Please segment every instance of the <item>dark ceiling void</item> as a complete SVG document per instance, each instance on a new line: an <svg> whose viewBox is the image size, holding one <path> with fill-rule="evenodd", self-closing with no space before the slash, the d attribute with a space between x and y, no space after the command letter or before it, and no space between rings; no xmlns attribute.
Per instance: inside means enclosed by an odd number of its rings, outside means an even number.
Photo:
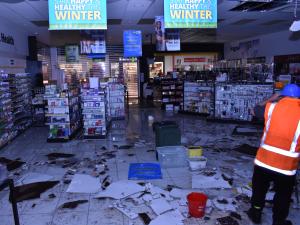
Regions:
<svg viewBox="0 0 300 225"><path fill-rule="evenodd" d="M285 23L288 21L284 20L273 20L266 22L261 24L261 25L266 26L278 25L279 24Z"/></svg>
<svg viewBox="0 0 300 225"><path fill-rule="evenodd" d="M154 24L155 20L154 18L143 18L139 20L138 25L150 25Z"/></svg>
<svg viewBox="0 0 300 225"><path fill-rule="evenodd" d="M240 20L239 20L231 24L232 25L243 25L251 23L257 20L255 19L242 19Z"/></svg>
<svg viewBox="0 0 300 225"><path fill-rule="evenodd" d="M272 1L267 2L261 1L249 1L243 2L238 5L230 10L231 11L267 11L272 10L277 8L288 4L289 2L290 4L289 0L274 0Z"/></svg>
<svg viewBox="0 0 300 225"><path fill-rule="evenodd" d="M47 20L42 20L38 21L30 21L30 22L39 27L48 27L49 25L49 21Z"/></svg>
<svg viewBox="0 0 300 225"><path fill-rule="evenodd" d="M122 19L108 19L107 22L108 25L121 25L122 21Z"/></svg>

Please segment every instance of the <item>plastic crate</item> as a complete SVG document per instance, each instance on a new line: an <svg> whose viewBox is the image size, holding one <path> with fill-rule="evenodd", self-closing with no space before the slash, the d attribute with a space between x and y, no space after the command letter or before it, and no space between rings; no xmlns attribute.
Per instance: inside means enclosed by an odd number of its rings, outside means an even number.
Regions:
<svg viewBox="0 0 300 225"><path fill-rule="evenodd" d="M187 158L187 150L185 147L181 146L167 146L163 147L158 147L156 148L158 156L158 159L162 168L167 168L186 167L188 165Z"/></svg>

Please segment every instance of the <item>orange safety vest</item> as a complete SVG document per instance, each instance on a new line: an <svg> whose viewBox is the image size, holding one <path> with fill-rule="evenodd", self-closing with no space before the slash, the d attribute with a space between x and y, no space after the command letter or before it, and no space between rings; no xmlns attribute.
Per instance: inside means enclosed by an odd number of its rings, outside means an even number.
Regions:
<svg viewBox="0 0 300 225"><path fill-rule="evenodd" d="M256 165L282 174L292 176L296 174L299 162L300 156L300 100L295 98L286 97L275 103L268 103L265 112L265 124L264 133L262 138L260 147L257 153L255 161Z"/></svg>

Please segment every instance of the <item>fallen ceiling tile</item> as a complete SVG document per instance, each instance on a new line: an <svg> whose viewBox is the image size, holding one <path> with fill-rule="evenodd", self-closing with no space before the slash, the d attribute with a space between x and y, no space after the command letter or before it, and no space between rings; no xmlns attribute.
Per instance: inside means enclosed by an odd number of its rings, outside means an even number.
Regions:
<svg viewBox="0 0 300 225"><path fill-rule="evenodd" d="M32 183L44 182L53 180L53 176L48 175L39 173L27 173L14 184L17 186L19 186Z"/></svg>
<svg viewBox="0 0 300 225"><path fill-rule="evenodd" d="M14 195L17 202L22 202L20 201L28 200L32 199L39 198L41 194L49 189L53 188L55 186L61 182L57 181L48 181L46 182L42 182L27 184L20 186L15 187L15 190Z"/></svg>
<svg viewBox="0 0 300 225"><path fill-rule="evenodd" d="M160 215L153 220L151 221L149 225L184 225L183 221L184 219L184 218L178 210L173 211L169 212L168 212L164 214Z"/></svg>
<svg viewBox="0 0 300 225"><path fill-rule="evenodd" d="M109 185L106 190L101 192L94 197L96 198L105 198L122 199L134 194L145 191L145 187L142 186L132 181L117 181L119 182L115 182Z"/></svg>
<svg viewBox="0 0 300 225"><path fill-rule="evenodd" d="M172 206L164 199L162 198L158 198L160 199L156 199L152 201L150 206L156 215L160 215L168 211L172 210Z"/></svg>
<svg viewBox="0 0 300 225"><path fill-rule="evenodd" d="M75 174L67 190L68 193L85 193L89 194L98 193L100 190L101 192L101 183L99 178L96 178L89 175Z"/></svg>

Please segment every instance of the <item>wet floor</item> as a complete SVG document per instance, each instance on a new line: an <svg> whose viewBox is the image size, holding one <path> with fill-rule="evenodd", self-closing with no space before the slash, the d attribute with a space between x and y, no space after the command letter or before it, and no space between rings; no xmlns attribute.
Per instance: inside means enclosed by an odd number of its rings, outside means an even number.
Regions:
<svg viewBox="0 0 300 225"><path fill-rule="evenodd" d="M65 143L47 143L48 128L31 128L6 147L0 151L0 157L11 159L19 158L26 163L20 168L10 172L10 176L17 181L27 173L39 173L50 176L61 183L43 193L40 198L18 203L21 224L25 225L97 225L117 225L144 224L140 218L132 220L118 210L109 207L115 201L110 199L95 199L93 194L71 194L66 192L69 185L66 181L66 173L70 173L68 165L64 166L62 162L49 163L48 154L57 152L62 153L73 154L77 162L75 173L94 175L93 164L95 159L106 152L112 152L105 161L108 168L105 172L99 175L101 181L109 174L112 181L127 180L129 163L156 162L155 150L155 139L151 123L148 119L149 115L154 117L154 121L171 120L175 121L179 124L182 135L181 141L183 146L198 145L203 146L203 154L208 160L206 169L225 175L232 180L232 189L219 189L199 190L208 194L209 200L220 199L235 199L235 207L235 211L241 216L241 220L236 219L239 224L251 224L244 212L250 206L245 200L236 200L239 195L237 188L247 186L251 180L253 165L253 155L232 150L240 145L258 146L262 128L255 128L258 132L248 135L233 135L237 124L221 124L209 122L202 118L197 116L169 113L164 112L157 108L140 108L132 106L125 121L115 121L106 140L75 140ZM149 181L154 185L165 189L171 185L186 190L192 190L192 176L196 174L191 172L188 167L162 169L163 179ZM183 224L216 224L217 219L229 215L230 211L225 208L212 206L212 210L205 219L186 218ZM13 225L12 211L8 200L8 189L0 192L0 225ZM132 203L131 208L135 213L147 212L152 220L156 217L150 207L146 204L136 205ZM299 210L291 209L290 217L294 223L300 225ZM271 224L271 210L270 206L265 209L263 224ZM78 200L83 203L72 209L61 207L65 203ZM116 147L128 144L129 148L124 149ZM69 177L72 180L72 172Z"/></svg>

